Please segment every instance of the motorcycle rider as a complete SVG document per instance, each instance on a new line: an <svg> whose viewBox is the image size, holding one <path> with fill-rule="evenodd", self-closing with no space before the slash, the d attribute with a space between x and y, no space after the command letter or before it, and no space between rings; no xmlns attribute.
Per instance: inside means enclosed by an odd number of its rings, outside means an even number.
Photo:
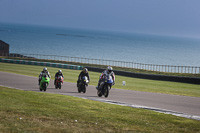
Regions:
<svg viewBox="0 0 200 133"><path fill-rule="evenodd" d="M51 77L49 72L48 72L46 67L42 69L44 70L42 71L41 72L39 76L39 80L37 81L39 81L38 85L40 85L40 81L41 81L43 75L47 75L50 79Z"/></svg>
<svg viewBox="0 0 200 133"><path fill-rule="evenodd" d="M98 84L96 88L97 89L99 89L100 83L102 82L104 75L111 75L113 82L113 86L115 83L115 73L113 72L113 68L110 66L108 66L106 70L103 71L99 79Z"/></svg>
<svg viewBox="0 0 200 133"><path fill-rule="evenodd" d="M83 68L83 69L80 73L78 77L77 83L77 87L79 87L79 83L81 82L82 78L83 77L85 76L89 79L87 80L90 81L90 77L88 71L88 69L87 68ZM90 82L88 82L88 83L89 83Z"/></svg>
<svg viewBox="0 0 200 133"><path fill-rule="evenodd" d="M55 75L54 86L56 82L56 81L59 76L62 76L64 79L63 73L62 75L62 70L58 70L58 71Z"/></svg>

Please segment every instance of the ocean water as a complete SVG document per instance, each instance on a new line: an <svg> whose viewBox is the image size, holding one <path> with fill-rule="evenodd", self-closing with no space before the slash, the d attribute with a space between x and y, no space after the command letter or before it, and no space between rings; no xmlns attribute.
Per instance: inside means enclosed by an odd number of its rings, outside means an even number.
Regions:
<svg viewBox="0 0 200 133"><path fill-rule="evenodd" d="M52 27L36 26L28 25L10 24L0 23L0 40L2 40L10 45L10 53L16 53L23 54L21 53L32 54L57 55L64 56L81 57L97 59L104 59L109 60L124 61L147 64L166 65L191 66L200 66L200 40L196 39L164 36L130 33L98 31L86 30L80 29L60 28Z"/></svg>

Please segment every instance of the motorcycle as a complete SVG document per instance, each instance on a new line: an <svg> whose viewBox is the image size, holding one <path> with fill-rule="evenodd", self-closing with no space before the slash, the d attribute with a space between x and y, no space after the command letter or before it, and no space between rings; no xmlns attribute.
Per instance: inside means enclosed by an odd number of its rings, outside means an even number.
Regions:
<svg viewBox="0 0 200 133"><path fill-rule="evenodd" d="M47 76L46 74L42 76L40 83L40 91L43 91L44 90L45 92L49 84L50 80L50 77L49 79L48 74Z"/></svg>
<svg viewBox="0 0 200 133"><path fill-rule="evenodd" d="M86 86L88 86L89 81L87 77L88 76L83 76L78 86L78 92L81 93L81 92L85 93L86 91Z"/></svg>
<svg viewBox="0 0 200 133"><path fill-rule="evenodd" d="M55 86L56 90L57 88L61 89L64 79L62 76L58 76L57 80L56 78Z"/></svg>
<svg viewBox="0 0 200 133"><path fill-rule="evenodd" d="M108 98L109 92L113 84L113 80L111 76L112 75L106 74L108 75L104 75L102 81L100 83L99 89L97 90L97 94L100 98L103 94L106 98L107 96Z"/></svg>

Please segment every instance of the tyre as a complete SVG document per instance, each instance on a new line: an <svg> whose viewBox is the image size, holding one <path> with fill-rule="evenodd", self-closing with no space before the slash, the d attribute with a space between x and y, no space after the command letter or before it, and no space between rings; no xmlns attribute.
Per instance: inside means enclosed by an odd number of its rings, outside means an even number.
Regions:
<svg viewBox="0 0 200 133"><path fill-rule="evenodd" d="M100 98L102 95L101 91L98 90L97 93L97 94Z"/></svg>
<svg viewBox="0 0 200 133"><path fill-rule="evenodd" d="M108 97L109 93L110 87L109 85L105 85L104 92L104 96L107 97Z"/></svg>
<svg viewBox="0 0 200 133"><path fill-rule="evenodd" d="M61 89L61 82L58 83L58 88Z"/></svg>
<svg viewBox="0 0 200 133"><path fill-rule="evenodd" d="M43 84L44 86L43 85L44 89L43 87L44 91L46 91L48 84L49 83L45 83Z"/></svg>
<svg viewBox="0 0 200 133"><path fill-rule="evenodd" d="M81 89L82 88L78 87L78 92L81 93Z"/></svg>
<svg viewBox="0 0 200 133"><path fill-rule="evenodd" d="M39 85L39 90L42 91L42 89Z"/></svg>
<svg viewBox="0 0 200 133"><path fill-rule="evenodd" d="M82 89L83 93L87 92L86 91L86 86L84 85L83 84Z"/></svg>

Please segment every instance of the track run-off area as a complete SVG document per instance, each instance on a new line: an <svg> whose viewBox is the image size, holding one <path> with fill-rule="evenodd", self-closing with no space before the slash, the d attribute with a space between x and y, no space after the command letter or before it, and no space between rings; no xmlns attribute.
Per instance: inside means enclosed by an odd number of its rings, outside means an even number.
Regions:
<svg viewBox="0 0 200 133"><path fill-rule="evenodd" d="M107 98L103 97L98 97L97 95L97 91L95 87L96 86L89 85L86 90L86 93L78 93L76 85L76 83L64 82L62 89L55 89L53 82L53 80L52 79L45 93L52 93L72 96L77 97L108 103L137 108L141 108L145 109L152 110L163 113L184 117L192 119L200 120L200 97L194 97L174 95L155 93L135 91L129 90L125 90L112 88L108 97ZM38 78L34 77L16 74L12 73L4 72L0 72L0 86L2 86L19 89L21 90L30 91L40 92L38 84Z"/></svg>

